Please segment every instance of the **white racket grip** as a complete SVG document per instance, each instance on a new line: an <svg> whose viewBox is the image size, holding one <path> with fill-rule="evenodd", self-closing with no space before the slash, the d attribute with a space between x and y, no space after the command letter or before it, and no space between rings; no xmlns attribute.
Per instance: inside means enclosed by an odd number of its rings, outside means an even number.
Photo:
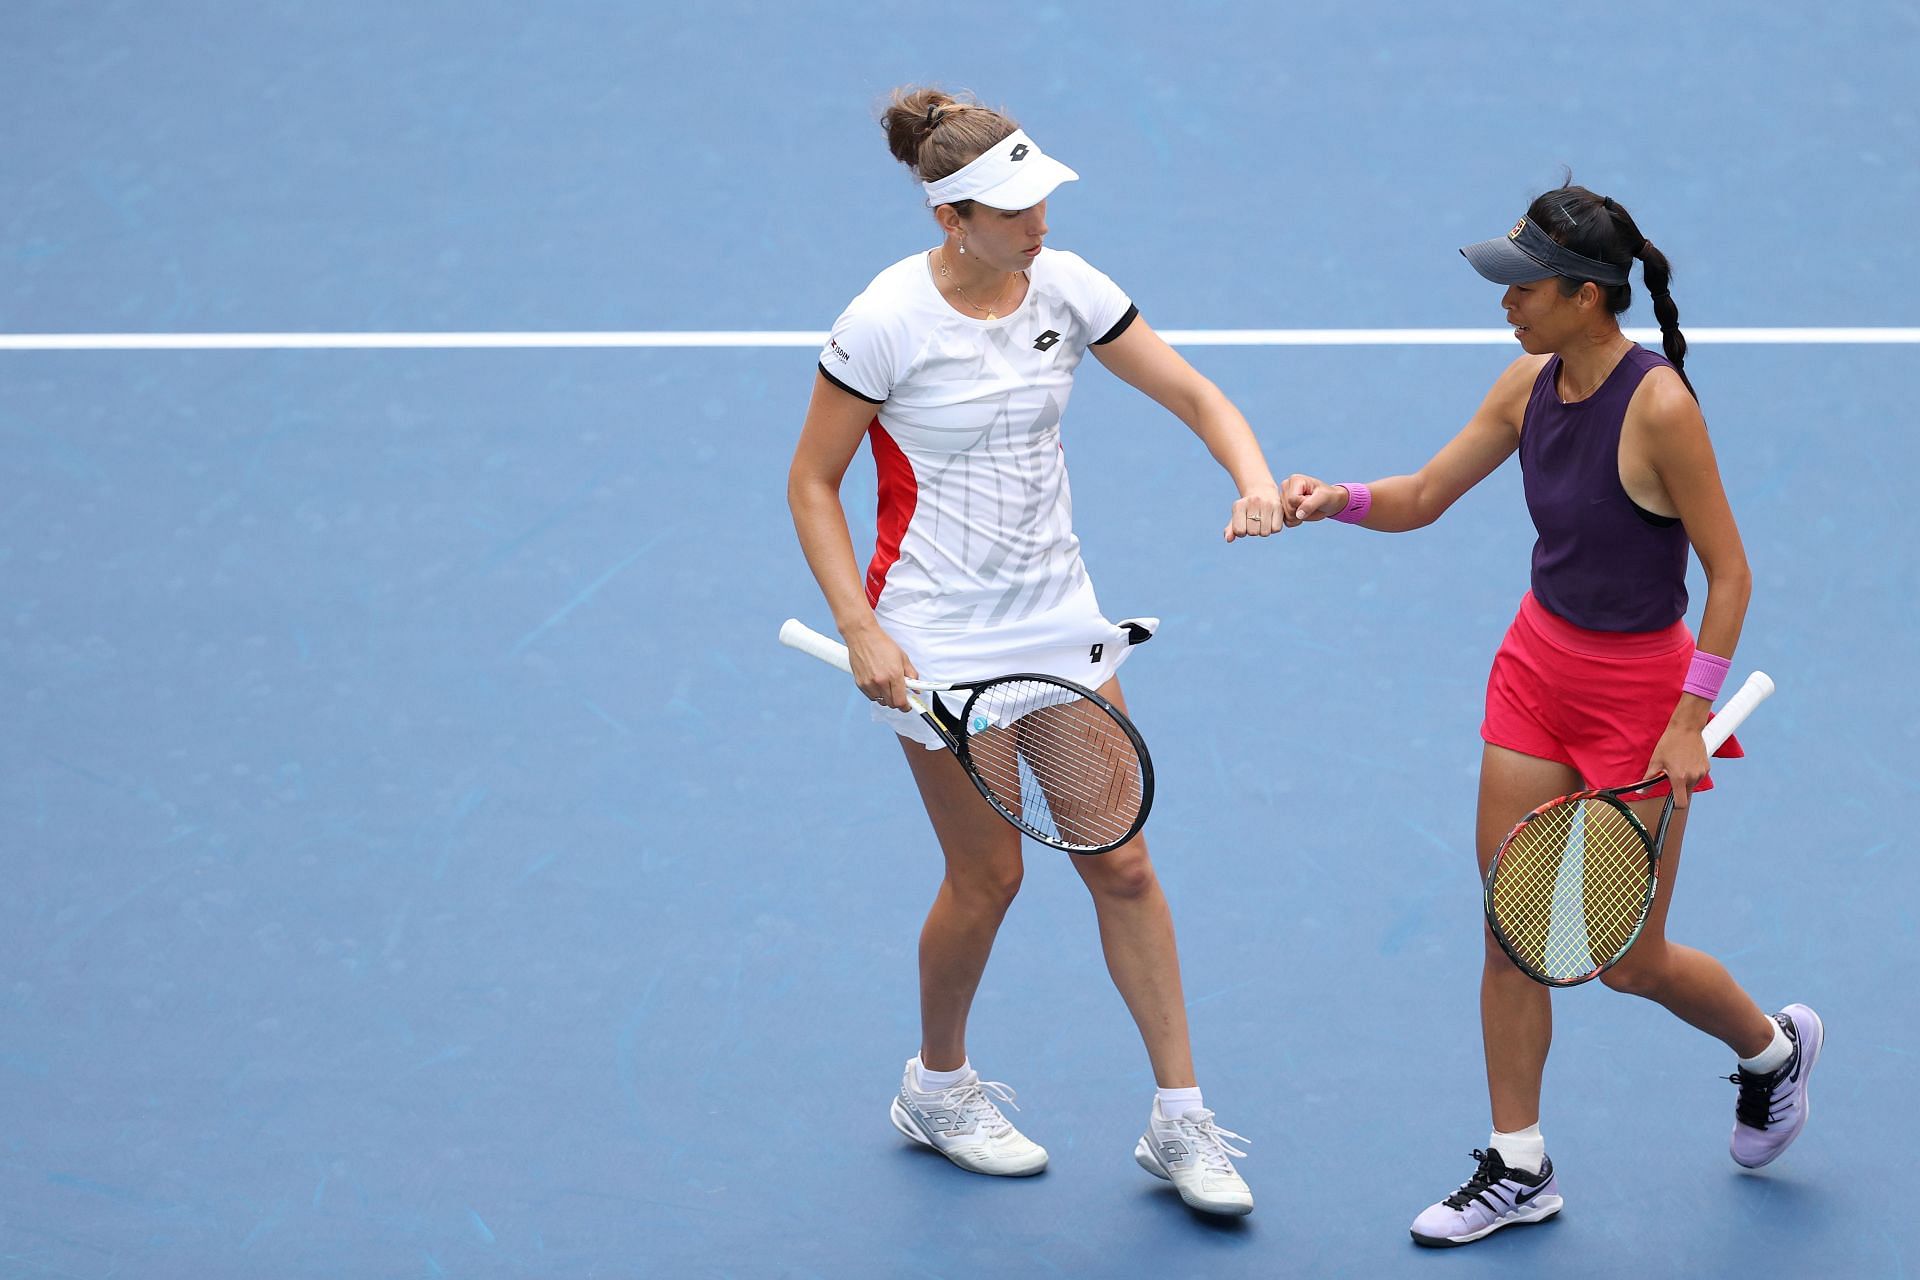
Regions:
<svg viewBox="0 0 1920 1280"><path fill-rule="evenodd" d="M852 671L848 649L845 645L807 626L796 619L789 618L781 626L778 637L781 643L833 666L850 675ZM951 686L910 678L905 683L909 689L920 691L945 691Z"/></svg>
<svg viewBox="0 0 1920 1280"><path fill-rule="evenodd" d="M783 644L838 668L848 674L853 674L847 646L808 627L796 619L789 618L782 625L779 632L779 640Z"/></svg>
<svg viewBox="0 0 1920 1280"><path fill-rule="evenodd" d="M1755 671L1746 680L1740 688L1714 716L1703 730L1703 736L1709 756L1719 748L1775 689L1774 681L1765 672Z"/></svg>

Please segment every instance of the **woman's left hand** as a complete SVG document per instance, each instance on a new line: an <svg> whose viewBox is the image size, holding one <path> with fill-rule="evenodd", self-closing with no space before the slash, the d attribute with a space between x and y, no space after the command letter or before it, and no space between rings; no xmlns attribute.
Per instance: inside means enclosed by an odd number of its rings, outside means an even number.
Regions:
<svg viewBox="0 0 1920 1280"><path fill-rule="evenodd" d="M1284 525L1283 514L1284 510L1278 486L1271 483L1252 486L1248 492L1234 503L1230 520L1224 530L1225 541L1231 542L1239 538L1268 536L1280 532Z"/></svg>
<svg viewBox="0 0 1920 1280"><path fill-rule="evenodd" d="M1688 807L1692 787L1708 775L1710 763L1700 729L1676 723L1670 724L1657 744L1648 766L1647 776L1664 773L1673 787L1676 809L1683 810Z"/></svg>

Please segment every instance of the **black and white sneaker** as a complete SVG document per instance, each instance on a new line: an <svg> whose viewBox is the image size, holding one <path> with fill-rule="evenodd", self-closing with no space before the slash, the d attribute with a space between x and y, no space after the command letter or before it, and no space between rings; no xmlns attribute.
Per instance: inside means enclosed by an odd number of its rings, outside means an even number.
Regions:
<svg viewBox="0 0 1920 1280"><path fill-rule="evenodd" d="M1544 1161L1538 1175L1507 1167L1497 1150L1473 1150L1472 1155L1479 1162L1475 1174L1452 1194L1423 1211L1410 1226L1413 1241L1427 1247L1451 1247L1473 1242L1509 1224L1539 1222L1557 1213L1563 1205L1550 1159Z"/></svg>
<svg viewBox="0 0 1920 1280"><path fill-rule="evenodd" d="M1760 1168L1775 1159L1799 1136L1809 1116L1810 1100L1807 1085L1824 1043L1824 1027L1818 1016L1805 1005L1791 1004L1773 1017L1794 1044L1790 1059L1771 1075L1752 1075L1738 1070L1727 1078L1739 1086L1735 1122L1729 1148L1734 1161L1746 1168Z"/></svg>

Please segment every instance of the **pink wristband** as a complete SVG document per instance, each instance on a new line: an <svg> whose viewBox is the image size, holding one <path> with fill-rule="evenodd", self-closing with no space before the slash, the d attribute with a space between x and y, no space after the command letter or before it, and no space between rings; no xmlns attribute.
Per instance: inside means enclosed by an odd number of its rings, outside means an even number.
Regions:
<svg viewBox="0 0 1920 1280"><path fill-rule="evenodd" d="M1682 691L1713 701L1718 696L1731 666L1730 660L1696 650L1692 658Z"/></svg>
<svg viewBox="0 0 1920 1280"><path fill-rule="evenodd" d="M1371 506L1371 491L1364 483L1348 482L1341 485L1349 490L1349 499L1345 507L1331 518L1337 521L1350 524L1357 524L1363 521Z"/></svg>

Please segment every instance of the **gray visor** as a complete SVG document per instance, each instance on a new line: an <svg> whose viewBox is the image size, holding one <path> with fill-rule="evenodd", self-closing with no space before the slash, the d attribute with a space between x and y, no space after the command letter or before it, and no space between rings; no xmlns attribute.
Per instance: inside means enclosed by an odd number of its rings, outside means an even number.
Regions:
<svg viewBox="0 0 1920 1280"><path fill-rule="evenodd" d="M1525 217L1506 236L1463 247L1460 251L1477 272L1492 282L1507 285L1526 283L1554 277L1587 280L1610 286L1628 283L1629 276L1626 268L1589 258L1565 248Z"/></svg>

